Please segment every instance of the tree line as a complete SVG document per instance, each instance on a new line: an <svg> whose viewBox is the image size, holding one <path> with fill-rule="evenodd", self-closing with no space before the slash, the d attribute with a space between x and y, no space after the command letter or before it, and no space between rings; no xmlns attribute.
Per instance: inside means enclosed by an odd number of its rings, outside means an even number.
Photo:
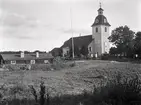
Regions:
<svg viewBox="0 0 141 105"><path fill-rule="evenodd" d="M135 33L135 32L131 30L128 26L121 26L119 27L115 28L117 29L112 30L111 36L108 38L111 43L112 43L114 47L111 47L109 53L111 55L118 56L122 56L130 58L132 58L136 57L141 58L141 31Z"/></svg>

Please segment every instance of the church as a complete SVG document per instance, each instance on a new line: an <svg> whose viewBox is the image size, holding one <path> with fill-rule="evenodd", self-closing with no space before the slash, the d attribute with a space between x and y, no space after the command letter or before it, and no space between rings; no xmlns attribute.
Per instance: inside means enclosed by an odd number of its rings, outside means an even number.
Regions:
<svg viewBox="0 0 141 105"><path fill-rule="evenodd" d="M77 37L73 37L73 39L71 37L69 40L65 41L63 45L61 46L62 54L63 56L67 56L69 53L71 47L72 49L72 45L75 44L73 45L79 49L80 51L82 47L83 47L87 48L88 52L88 55L91 57L96 56L94 55L99 56L100 56L105 53L109 53L110 45L108 38L110 34L109 29L111 25L108 22L107 18L104 16L103 11L105 11L101 8L101 4L100 7L97 11L98 11L98 16L96 16L96 17L93 24L91 25L92 29L92 34L90 35L81 36ZM75 48L74 51L75 53ZM73 42L71 41L73 40Z"/></svg>

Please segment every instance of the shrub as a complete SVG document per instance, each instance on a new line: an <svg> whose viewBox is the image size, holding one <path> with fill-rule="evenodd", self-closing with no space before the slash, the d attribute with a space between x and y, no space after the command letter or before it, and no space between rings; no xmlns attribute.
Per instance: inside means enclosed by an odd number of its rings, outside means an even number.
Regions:
<svg viewBox="0 0 141 105"><path fill-rule="evenodd" d="M46 95L44 83L45 82L41 82L40 87L40 99L39 97L40 101L40 105L44 105L45 101L45 93Z"/></svg>
<svg viewBox="0 0 141 105"><path fill-rule="evenodd" d="M68 66L73 67L77 64L74 62L72 63Z"/></svg>
<svg viewBox="0 0 141 105"><path fill-rule="evenodd" d="M22 96L24 92L24 88L18 84L10 88L9 94L10 93L13 97L14 95L14 99L16 99L20 97L18 96Z"/></svg>
<svg viewBox="0 0 141 105"><path fill-rule="evenodd" d="M103 54L101 57L102 60L109 60L110 55L108 54Z"/></svg>
<svg viewBox="0 0 141 105"><path fill-rule="evenodd" d="M107 85L100 88L99 87L99 91L97 90L94 91L94 97L93 99L94 103L99 103L104 102L108 104L109 105L109 104L114 105L140 105L141 103L141 82L138 77L139 76L133 77L135 78L130 78L122 79L120 75L119 74L116 78L116 79L113 80L108 83L107 84Z"/></svg>
<svg viewBox="0 0 141 105"><path fill-rule="evenodd" d="M35 101L35 105L46 105L44 104L49 105L50 105L50 95L47 91L46 93L46 88L44 84L45 83L41 81L40 88L39 97L38 97L36 89L32 86L30 87L32 92L32 94L34 97Z"/></svg>
<svg viewBox="0 0 141 105"><path fill-rule="evenodd" d="M38 99L36 90L32 85L31 87L31 92L34 97L36 103L38 103Z"/></svg>

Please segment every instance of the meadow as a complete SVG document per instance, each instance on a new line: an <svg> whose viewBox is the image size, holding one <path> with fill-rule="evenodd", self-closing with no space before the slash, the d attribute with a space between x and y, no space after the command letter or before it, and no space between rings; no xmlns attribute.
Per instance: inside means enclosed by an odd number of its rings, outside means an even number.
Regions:
<svg viewBox="0 0 141 105"><path fill-rule="evenodd" d="M119 73L122 78L122 79L127 78L131 78L137 76L138 76L140 80L141 76L141 64L137 63L125 62L110 61L96 60L85 60L81 61L72 61L66 62L66 63L71 65L60 69L42 70L38 69L34 70L24 70L0 71L0 83L1 87L0 90L1 96L1 100L4 99L8 100L15 99L34 99L34 97L31 91L31 90L32 85L36 90L39 95L40 83L43 81L47 91L51 97L61 96L66 95L78 95L84 93L84 91L90 92L94 90L94 88L98 88L106 85L106 83L112 80L113 80ZM31 104L30 104L28 105L33 105Z"/></svg>

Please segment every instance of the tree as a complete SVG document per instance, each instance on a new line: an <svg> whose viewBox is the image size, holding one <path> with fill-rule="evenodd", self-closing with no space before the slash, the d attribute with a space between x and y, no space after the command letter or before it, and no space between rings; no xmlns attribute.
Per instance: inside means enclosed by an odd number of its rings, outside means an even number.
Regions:
<svg viewBox="0 0 141 105"><path fill-rule="evenodd" d="M118 52L117 48L113 47L111 47L109 52L111 55L115 55L119 53Z"/></svg>
<svg viewBox="0 0 141 105"><path fill-rule="evenodd" d="M82 55L87 56L88 55L88 51L87 47L83 46L82 47L80 51L80 52Z"/></svg>
<svg viewBox="0 0 141 105"><path fill-rule="evenodd" d="M112 45L115 45L117 49L118 50L120 55L123 55L129 57L132 55L133 55L133 48L134 48L133 44L134 32L131 30L130 29L128 26L123 26L125 27L121 26L117 28L112 31L111 36L107 39L110 39L108 40L114 44Z"/></svg>
<svg viewBox="0 0 141 105"><path fill-rule="evenodd" d="M135 44L134 45L135 53L139 55L140 58L141 56L141 32L137 32L135 36L135 41L134 39Z"/></svg>

